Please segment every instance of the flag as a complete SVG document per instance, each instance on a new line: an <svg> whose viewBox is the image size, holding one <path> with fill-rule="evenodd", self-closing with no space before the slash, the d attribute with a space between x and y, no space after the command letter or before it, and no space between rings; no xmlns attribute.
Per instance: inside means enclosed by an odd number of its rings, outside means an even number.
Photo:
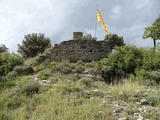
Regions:
<svg viewBox="0 0 160 120"><path fill-rule="evenodd" d="M107 35L108 33L103 19L100 13L99 9L97 9L96 20L96 22L101 21L103 25L105 34Z"/></svg>

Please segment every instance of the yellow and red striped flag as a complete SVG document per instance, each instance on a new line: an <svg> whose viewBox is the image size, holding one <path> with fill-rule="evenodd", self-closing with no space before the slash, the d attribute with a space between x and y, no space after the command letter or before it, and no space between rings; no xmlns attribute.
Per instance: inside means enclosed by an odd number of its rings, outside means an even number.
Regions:
<svg viewBox="0 0 160 120"><path fill-rule="evenodd" d="M100 13L99 9L97 9L96 20L96 22L101 21L103 25L105 34L107 35L108 33L103 19Z"/></svg>

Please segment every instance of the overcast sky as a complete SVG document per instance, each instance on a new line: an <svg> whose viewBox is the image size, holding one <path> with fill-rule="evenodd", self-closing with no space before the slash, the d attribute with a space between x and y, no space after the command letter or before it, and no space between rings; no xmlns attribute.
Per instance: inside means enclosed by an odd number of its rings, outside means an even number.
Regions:
<svg viewBox="0 0 160 120"><path fill-rule="evenodd" d="M100 11L105 22L109 33L115 33L119 35L124 37L125 42L129 44L134 44L141 47L142 46L146 47L148 46L152 48L153 44L151 39L145 40L141 39L144 32L144 28L151 25L154 21L160 14L160 0L0 0L0 44L5 44L12 53L12 51L17 52L17 44L21 44L22 41L25 35L31 33L43 33L52 40L52 44L57 43L63 41L72 39L72 32L80 31L86 34L90 34L95 35L96 11L96 7L100 8ZM104 33L102 24L99 22L97 25L97 35L98 39L103 39L105 34Z"/></svg>

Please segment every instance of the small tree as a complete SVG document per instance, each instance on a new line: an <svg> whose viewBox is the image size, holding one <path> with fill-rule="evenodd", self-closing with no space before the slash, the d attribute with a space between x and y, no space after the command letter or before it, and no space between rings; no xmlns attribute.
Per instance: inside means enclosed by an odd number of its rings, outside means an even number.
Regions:
<svg viewBox="0 0 160 120"><path fill-rule="evenodd" d="M125 45L124 42L123 37L121 37L116 34L110 34L106 35L106 36L104 40L108 42L112 49L113 48L116 46L121 46Z"/></svg>
<svg viewBox="0 0 160 120"><path fill-rule="evenodd" d="M33 34L29 34L24 36L24 41L23 39L22 45L19 45L18 43L18 53L20 53L24 58L28 58L33 57L40 53L43 53L45 49L51 46L51 44L50 39L45 37L44 34L43 34L31 33Z"/></svg>
<svg viewBox="0 0 160 120"><path fill-rule="evenodd" d="M152 26L145 28L145 33L144 31L143 39L146 39L151 37L153 39L154 47L155 50L156 46L156 40L160 39L160 15L159 18L156 19L152 25Z"/></svg>
<svg viewBox="0 0 160 120"><path fill-rule="evenodd" d="M3 44L1 44L0 47L0 53L4 52L8 52L8 48Z"/></svg>

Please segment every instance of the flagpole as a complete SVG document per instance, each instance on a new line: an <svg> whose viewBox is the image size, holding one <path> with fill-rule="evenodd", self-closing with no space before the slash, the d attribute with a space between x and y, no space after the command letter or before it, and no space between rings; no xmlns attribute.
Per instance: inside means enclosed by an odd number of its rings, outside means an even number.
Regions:
<svg viewBox="0 0 160 120"><path fill-rule="evenodd" d="M97 26L97 9L98 5L96 5L96 17L95 30L95 36L96 38Z"/></svg>
<svg viewBox="0 0 160 120"><path fill-rule="evenodd" d="M95 36L96 38L96 34L97 26L97 21L95 24Z"/></svg>

